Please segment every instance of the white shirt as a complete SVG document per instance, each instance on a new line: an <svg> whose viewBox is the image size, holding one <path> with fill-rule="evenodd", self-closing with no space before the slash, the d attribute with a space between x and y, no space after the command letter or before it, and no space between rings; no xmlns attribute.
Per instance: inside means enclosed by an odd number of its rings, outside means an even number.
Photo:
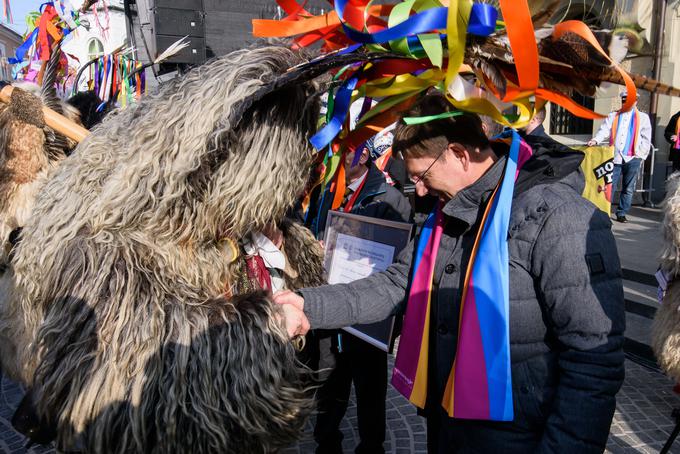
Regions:
<svg viewBox="0 0 680 454"><path fill-rule="evenodd" d="M358 178L347 186L347 188L351 190L352 192L353 193L357 191L357 190L365 179L368 173L368 169L362 176Z"/></svg>
<svg viewBox="0 0 680 454"><path fill-rule="evenodd" d="M638 137L636 143L634 156L626 156L627 150L624 149L626 145L630 128L630 123L633 117L633 108L630 111L621 113L618 121L617 132L617 136L613 142L615 149L614 160L614 164L620 164L623 162L627 162L636 157L645 160L649 154L651 145L651 123L648 115L638 110L638 117L639 121L638 130ZM610 137L614 120L618 112L612 112L607 117L600 127L597 133L593 138L596 142L601 143L608 141Z"/></svg>
<svg viewBox="0 0 680 454"><path fill-rule="evenodd" d="M283 277L283 272L286 266L286 257L274 244L270 239L260 232L253 232L250 236L244 243L244 249L247 255L259 255L262 259L269 272L272 286L272 293L285 289L285 281Z"/></svg>

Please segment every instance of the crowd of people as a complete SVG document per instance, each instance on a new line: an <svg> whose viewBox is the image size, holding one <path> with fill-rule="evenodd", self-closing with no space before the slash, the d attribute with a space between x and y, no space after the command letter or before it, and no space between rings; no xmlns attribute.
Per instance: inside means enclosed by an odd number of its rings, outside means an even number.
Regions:
<svg viewBox="0 0 680 454"><path fill-rule="evenodd" d="M624 380L623 337L625 322L622 274L609 216L582 196L585 183L581 165L584 155L553 140L543 126L547 112L540 108L522 131L504 129L488 117L457 111L443 94L433 90L401 114L395 126L341 156L342 184L315 185L319 171L306 176L307 166L288 177L289 187L267 187L264 192L283 191L300 199L282 222L261 221L205 228L218 235L217 241L183 237L181 222L163 227L180 229L151 239L133 234L128 255L134 256L140 247L168 237L179 252L187 244L204 242L215 245L220 254L203 256L204 263L226 263L213 275L218 288L224 275L234 281L220 291L228 298L271 297L290 338L305 338L296 358L314 373L302 383L289 378L301 374L291 356L277 355L287 361L284 381L263 370L262 375L292 397L281 405L274 400L268 410L299 415L298 430L310 407L302 391L316 386L314 436L318 453L341 453L343 436L340 427L354 385L357 405L359 441L355 453L384 453L386 395L388 387L388 353L341 329L346 326L378 322L395 315L404 322L392 335L401 335L392 381L427 419L428 452L603 452L615 409L615 397ZM323 285L321 265L328 214L333 209L359 216L415 225L411 241L387 269L347 284ZM610 113L588 145L608 142L613 148L613 187L623 186L614 219L626 223L640 169L651 148L650 118L635 105L628 111ZM204 174L217 173L219 156L201 157L186 175L192 186L176 198L183 209L168 209L168 218L179 217L186 206L195 206L194 223L203 213L221 210L237 219L245 212L264 213L267 202L277 203L270 213L285 213L288 200L248 201L250 207L200 205L229 198L203 196L238 181L242 186L228 194L243 194L251 181L224 171L222 185L213 185ZM201 364L208 359L202 349L222 348L213 337L218 320L234 315L208 312L196 316L196 327L204 323L208 332L171 334L158 357L179 358L184 354ZM464 355L475 341L479 343L476 377L489 380L483 394L472 397L488 407L469 409L458 390ZM100 122L104 114L99 99L83 97L72 100L88 128ZM508 322L495 333L462 331L467 315ZM670 120L666 133L675 169L680 159L680 112ZM98 180L83 167L84 182L117 201L116 191L99 189L98 183L110 180L129 189L121 175L113 177L103 168ZM251 347L270 334L267 322L241 326L245 334L224 327L228 335L253 336ZM33 421L34 405L30 392L17 414L29 433L46 421ZM277 123L297 124L280 99L273 110L262 109L280 117L266 124L278 135ZM238 131L244 165L228 168L235 173L247 167L253 149L248 131ZM139 201L139 220L153 210L156 185L140 183L150 200ZM157 176L159 165L150 158L124 177ZM476 298L497 301L500 315L469 309ZM487 357L484 348L490 342L508 343L507 358ZM25 240L19 227L13 231L10 259L19 243L40 236L38 228L30 228ZM155 151L173 167L191 161L174 156L162 142ZM403 351L418 343L418 363L409 376ZM76 249L91 247L92 236L76 225L68 235L85 237ZM486 295L481 276L510 285L490 287L502 293ZM184 334L184 343L205 342L188 354L173 342ZM295 433L286 426L272 443L289 441ZM247 405L236 405L229 417L240 421ZM167 286L166 282L146 296L151 305ZM180 260L168 259L164 267L148 265L148 269L168 271ZM109 279L122 279L121 264L113 263ZM236 139L214 133L212 122L209 131L216 143ZM30 263L28 249L17 249L21 263ZM498 249L483 249L495 231ZM291 126L297 145L308 137ZM307 193L301 195L294 190L307 177ZM300 146L293 160L297 163L308 158ZM106 241L127 230L116 225ZM316 123L303 104L306 125ZM242 235L236 242L230 235L239 228ZM93 294L110 292L103 283ZM55 210L55 201L37 206ZM231 306L220 300L215 312ZM114 121L137 121L120 114ZM145 367L152 371L165 367L161 363ZM185 306L175 305L180 321ZM133 307L138 303L121 296L121 300ZM124 215L119 224L137 221ZM249 179L266 179L256 171ZM194 297L188 283L186 300ZM97 269L85 263L83 272ZM148 258L131 257L135 264ZM264 433L252 444L263 443ZM90 311L80 303L76 310ZM168 283L177 277L168 272Z"/></svg>

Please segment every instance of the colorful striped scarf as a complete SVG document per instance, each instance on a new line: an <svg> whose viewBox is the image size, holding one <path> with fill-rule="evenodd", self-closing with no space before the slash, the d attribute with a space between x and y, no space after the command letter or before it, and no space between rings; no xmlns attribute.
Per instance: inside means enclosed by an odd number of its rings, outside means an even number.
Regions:
<svg viewBox="0 0 680 454"><path fill-rule="evenodd" d="M636 107L632 112L632 117L629 125L629 129L624 148L622 151L625 156L634 156L635 154L636 147L639 130L639 113ZM621 113L617 113L613 122L610 137L610 145L614 145L617 136L619 120Z"/></svg>
<svg viewBox="0 0 680 454"><path fill-rule="evenodd" d="M450 416L458 418L509 421L513 419L509 340L509 274L507 236L515 180L523 163L531 156L531 148L521 140L515 131L505 132L501 139L507 142L511 138L510 149L503 176L487 204L468 265L461 307L456 357L443 398L442 404ZM444 225L441 206L437 206L426 220L418 242L406 313L392 381L395 388L417 406L424 409L427 399L428 364L430 308L432 304L434 268Z"/></svg>
<svg viewBox="0 0 680 454"><path fill-rule="evenodd" d="M679 115L676 121L675 133L676 137L674 145L675 150L676 149L680 149L680 117Z"/></svg>

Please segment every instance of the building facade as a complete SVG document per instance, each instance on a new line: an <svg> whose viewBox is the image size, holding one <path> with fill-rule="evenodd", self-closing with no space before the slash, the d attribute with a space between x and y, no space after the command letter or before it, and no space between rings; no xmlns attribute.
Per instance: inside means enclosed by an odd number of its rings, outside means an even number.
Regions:
<svg viewBox="0 0 680 454"><path fill-rule="evenodd" d="M74 56L78 60L70 59L70 65L77 69L91 60L106 54L111 54L116 50L128 45L128 37L123 0L108 0L108 13L99 7L96 15L91 12L81 14L81 18L88 23L88 27L80 26L72 37L64 44L63 49L67 54ZM85 89L87 82L91 76L87 72L80 78L79 89Z"/></svg>
<svg viewBox="0 0 680 454"><path fill-rule="evenodd" d="M0 80L12 80L12 72L11 68L6 59L15 55L16 50L23 42L21 35L20 35L5 25L0 23Z"/></svg>
<svg viewBox="0 0 680 454"><path fill-rule="evenodd" d="M676 50L680 48L680 1L676 0L627 0L593 1L585 0L581 2L564 1L562 8L555 19L579 19L595 27L612 30L624 28L639 36L642 41L630 44L639 46L637 56L624 62L623 67L633 73L653 78L655 52L661 52L659 78L662 82L676 87L680 86L680 68L677 67L680 56ZM651 201L657 202L664 197L664 185L670 166L668 162L669 146L662 135L671 116L680 109L680 99L662 95L658 97L656 117L649 116L655 126L653 142L656 149L653 160L649 157L646 164L644 186L652 189ZM597 132L602 120L593 121L578 119L557 106L549 106L546 128L557 140L567 144L584 144ZM624 88L617 85L612 85L597 94L596 98L586 98L575 95L576 100L600 113L608 113L619 108L621 104L619 94ZM666 15L664 24L663 42L657 42L656 33L660 15L661 6L666 1ZM651 108L651 94L641 90L638 106L640 110L650 113Z"/></svg>

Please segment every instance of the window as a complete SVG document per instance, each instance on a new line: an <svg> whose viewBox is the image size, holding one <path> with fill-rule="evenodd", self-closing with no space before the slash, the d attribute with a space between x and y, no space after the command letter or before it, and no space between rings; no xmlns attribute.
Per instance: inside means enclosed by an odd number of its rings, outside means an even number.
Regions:
<svg viewBox="0 0 680 454"><path fill-rule="evenodd" d="M104 54L104 48L102 42L96 38L92 38L88 44L88 60L91 60L101 56Z"/></svg>

